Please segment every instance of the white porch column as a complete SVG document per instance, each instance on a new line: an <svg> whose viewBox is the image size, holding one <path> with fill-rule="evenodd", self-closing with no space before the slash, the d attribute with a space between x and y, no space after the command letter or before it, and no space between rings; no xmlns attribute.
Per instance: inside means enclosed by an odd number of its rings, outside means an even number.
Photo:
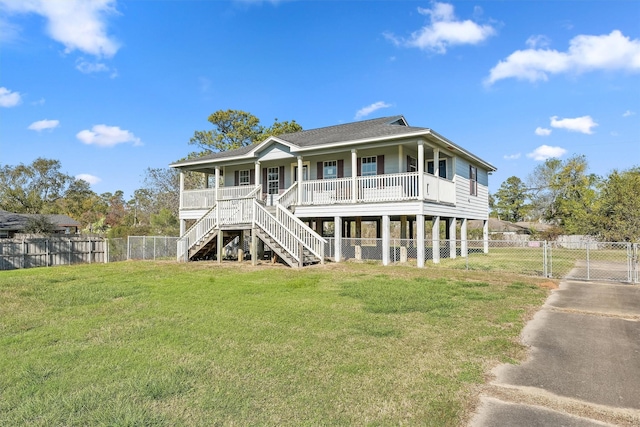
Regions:
<svg viewBox="0 0 640 427"><path fill-rule="evenodd" d="M489 223L488 219L483 221L483 249L485 254L489 252Z"/></svg>
<svg viewBox="0 0 640 427"><path fill-rule="evenodd" d="M358 187L357 184L357 150L352 148L351 153L351 158L352 180L352 202L356 204L358 195L357 192Z"/></svg>
<svg viewBox="0 0 640 427"><path fill-rule="evenodd" d="M390 261L390 215L383 215L382 218L382 263L384 266L389 265Z"/></svg>
<svg viewBox="0 0 640 427"><path fill-rule="evenodd" d="M461 224L461 256L463 257L467 257L468 255L467 231L467 229L468 222L467 218L463 218Z"/></svg>
<svg viewBox="0 0 640 427"><path fill-rule="evenodd" d="M433 263L439 263L440 261L440 216L435 216L432 220L432 257Z"/></svg>
<svg viewBox="0 0 640 427"><path fill-rule="evenodd" d="M342 257L341 253L342 243L342 218L337 215L334 219L334 228L335 250L335 261L340 262Z"/></svg>
<svg viewBox="0 0 640 427"><path fill-rule="evenodd" d="M439 151L441 151L437 148L433 148L434 158L434 175L436 179L436 185L435 189L436 197L436 201L439 202L440 200L440 184L439 163Z"/></svg>
<svg viewBox="0 0 640 427"><path fill-rule="evenodd" d="M417 267L423 268L425 263L425 222L424 215L420 214L416 216L416 241L417 249Z"/></svg>
<svg viewBox="0 0 640 427"><path fill-rule="evenodd" d="M451 259L455 259L457 255L456 250L457 239L456 238L456 231L457 219L455 218L450 218L449 221L449 237L450 257Z"/></svg>
<svg viewBox="0 0 640 427"><path fill-rule="evenodd" d="M220 172L220 168L221 167L217 166L215 168L215 186L214 184L215 192L215 202L217 202L219 198L219 190Z"/></svg>
<svg viewBox="0 0 640 427"><path fill-rule="evenodd" d="M298 204L300 204L302 200L303 194L303 185L302 187L303 179L303 157L298 155L297 160L297 178L298 186L297 190L298 196L297 195L298 200Z"/></svg>
<svg viewBox="0 0 640 427"><path fill-rule="evenodd" d="M404 146L400 145L398 147L398 172L401 173L407 170L407 169L405 166L403 169L403 147Z"/></svg>
<svg viewBox="0 0 640 427"><path fill-rule="evenodd" d="M180 236L182 236L185 234L186 228L186 220L182 219L179 221L180 231Z"/></svg>
<svg viewBox="0 0 640 427"><path fill-rule="evenodd" d="M179 178L180 201L179 206L181 210L183 207L183 195L184 191L185 175L183 171L181 169Z"/></svg>
<svg viewBox="0 0 640 427"><path fill-rule="evenodd" d="M418 193L419 200L424 200L425 196L424 181L424 145L422 140L418 144L418 157L417 161L418 165ZM423 259L424 261L424 256Z"/></svg>
<svg viewBox="0 0 640 427"><path fill-rule="evenodd" d="M262 184L261 181L260 166L260 162L258 161L255 162L254 171L254 175L255 183L258 184ZM260 195L258 197L260 200L262 196Z"/></svg>

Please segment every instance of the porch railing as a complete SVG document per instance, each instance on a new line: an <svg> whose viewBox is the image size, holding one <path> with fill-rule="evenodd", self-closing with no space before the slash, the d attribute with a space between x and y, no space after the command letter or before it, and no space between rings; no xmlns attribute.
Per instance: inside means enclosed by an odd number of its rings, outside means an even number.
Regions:
<svg viewBox="0 0 640 427"><path fill-rule="evenodd" d="M302 193L303 199L300 204L307 205L322 205L340 203L348 203L352 202L352 178L338 178L340 179L312 180L302 182L303 189Z"/></svg>
<svg viewBox="0 0 640 427"><path fill-rule="evenodd" d="M282 205L286 207L297 205L324 205L354 203L386 202L412 200L420 200L419 193L419 173L415 172L356 177L355 187L351 177L345 178L303 181L302 183L295 183L279 196L273 194L273 200L267 199L267 205ZM207 209L215 205L216 200L240 200L248 198L258 198L261 194L261 185L252 186L220 187L216 198L216 189L193 190L183 191L181 199L181 209ZM426 173L423 176L423 200L455 204L456 200L455 182ZM298 185L302 185L302 200L298 199Z"/></svg>
<svg viewBox="0 0 640 427"><path fill-rule="evenodd" d="M276 208L276 217L287 229L292 231L297 236L301 239L304 245L308 250L319 258L323 263L324 257L324 245L328 242L316 233L288 210L283 205L279 204Z"/></svg>
<svg viewBox="0 0 640 427"><path fill-rule="evenodd" d="M288 188L285 192L278 197L276 204L287 208L290 206L297 204L298 200L298 186L296 181L292 186Z"/></svg>
<svg viewBox="0 0 640 427"><path fill-rule="evenodd" d="M303 256L302 249L304 245L304 242L294 234L294 232L289 229L276 218L269 213L261 204L256 201L253 202L254 212L254 222L267 233L277 243L284 249L299 263Z"/></svg>
<svg viewBox="0 0 640 427"><path fill-rule="evenodd" d="M181 209L204 209L211 208L219 200L227 200L245 198L254 196L260 193L261 184L248 186L219 187L216 195L216 189L214 188L195 190L186 190L181 193L180 206Z"/></svg>
<svg viewBox="0 0 640 427"><path fill-rule="evenodd" d="M188 260L189 256L188 253L189 249L202 239L203 237L217 226L218 222L218 215L217 206L214 206L191 226L177 242L177 258L179 259Z"/></svg>

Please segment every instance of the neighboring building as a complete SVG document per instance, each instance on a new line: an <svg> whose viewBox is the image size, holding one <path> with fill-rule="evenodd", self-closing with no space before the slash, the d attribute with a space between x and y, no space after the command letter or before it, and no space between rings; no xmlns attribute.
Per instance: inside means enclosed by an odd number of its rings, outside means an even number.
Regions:
<svg viewBox="0 0 640 427"><path fill-rule="evenodd" d="M32 214L23 214L13 213L2 210L0 210L0 238L11 238L18 234L24 233L24 230L30 218L36 216ZM81 223L65 215L42 215L45 217L53 224L56 226L54 234L78 234Z"/></svg>
<svg viewBox="0 0 640 427"><path fill-rule="evenodd" d="M375 223L378 236L382 241L382 260L385 265L390 262L390 223L395 221L400 223L400 237L415 240L417 266L423 267L425 259L425 222L430 220L433 231L439 230L441 221L447 222L448 249L440 245L439 232L432 232L433 238L428 242L434 263L442 256L456 256L456 241L461 241L459 254L466 256L467 220L483 220L484 238L488 241L488 176L495 167L430 129L409 126L403 116L393 116L269 137L261 143L171 164L181 171L180 206L181 239L178 244L179 259L196 259L216 254L219 261L226 239L250 232L252 238L251 253L257 253L258 238L292 266L323 261L325 240L321 235L327 223L331 225L335 248L331 253L337 261L343 259L344 239L362 236L362 222ZM184 187L184 175L186 171L204 173L207 188L188 191ZM462 236L455 238L458 221ZM187 221L197 221L186 231ZM357 259L359 251L356 246L353 253Z"/></svg>

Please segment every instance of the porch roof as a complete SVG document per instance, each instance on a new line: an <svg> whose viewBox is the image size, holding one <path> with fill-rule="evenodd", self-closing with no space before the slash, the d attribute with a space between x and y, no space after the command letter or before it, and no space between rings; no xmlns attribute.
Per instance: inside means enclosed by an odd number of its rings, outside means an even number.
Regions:
<svg viewBox="0 0 640 427"><path fill-rule="evenodd" d="M222 152L213 153L195 159L191 159L175 162L169 166L174 167L183 167L222 162L234 159L246 159L253 156L266 146L274 142L278 142L290 147L292 152L300 151L337 145L348 145L349 143L368 142L379 140L387 140L394 137L425 136L429 135L449 149L453 149L483 165L489 170L495 171L495 167L465 150L428 128L409 126L403 115L397 115L307 130L271 137L260 143Z"/></svg>

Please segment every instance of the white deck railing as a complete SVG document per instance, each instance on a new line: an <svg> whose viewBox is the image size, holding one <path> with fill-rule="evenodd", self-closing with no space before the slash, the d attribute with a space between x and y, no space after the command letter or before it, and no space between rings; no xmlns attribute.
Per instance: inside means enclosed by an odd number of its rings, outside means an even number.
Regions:
<svg viewBox="0 0 640 427"><path fill-rule="evenodd" d="M218 222L218 216L217 207L214 206L191 226L177 242L177 260L189 260L188 251L217 226Z"/></svg>
<svg viewBox="0 0 640 427"><path fill-rule="evenodd" d="M276 204L287 208L292 205L296 205L298 201L298 187L296 182L290 187L282 194L277 198Z"/></svg>
<svg viewBox="0 0 640 427"><path fill-rule="evenodd" d="M303 187L301 204L306 205L322 205L340 203L348 203L352 202L352 178L338 178L340 179L312 180L302 182Z"/></svg>
<svg viewBox="0 0 640 427"><path fill-rule="evenodd" d="M248 186L219 187L216 195L216 189L214 188L195 190L186 190L181 193L180 204L180 209L208 209L215 205L217 200L226 200L246 198L260 193L261 185L246 185Z"/></svg>
<svg viewBox="0 0 640 427"><path fill-rule="evenodd" d="M324 245L328 242L320 236L282 205L277 205L276 210L276 217L287 229L292 231L297 236L301 239L304 245L308 250L319 258L323 263L324 257Z"/></svg>
<svg viewBox="0 0 640 427"><path fill-rule="evenodd" d="M334 204L387 202L411 200L420 200L419 193L419 174L415 172L356 177L355 194L354 198L354 186L352 177L346 178L302 181L302 200L298 200L298 183L295 183L279 196L274 197L273 202L267 205L280 205L287 207L298 205L329 205ZM455 204L456 200L455 185L453 181L425 173L423 177L423 200ZM216 190L212 189L184 191L181 196L181 209L207 209L216 204ZM262 186L251 186L219 187L218 192L218 200L239 200L260 197Z"/></svg>
<svg viewBox="0 0 640 427"><path fill-rule="evenodd" d="M276 218L269 213L262 205L256 201L253 202L254 210L254 222L267 233L275 241L293 257L298 264L303 256L302 249L304 246L304 242L294 234L294 232L289 229Z"/></svg>

